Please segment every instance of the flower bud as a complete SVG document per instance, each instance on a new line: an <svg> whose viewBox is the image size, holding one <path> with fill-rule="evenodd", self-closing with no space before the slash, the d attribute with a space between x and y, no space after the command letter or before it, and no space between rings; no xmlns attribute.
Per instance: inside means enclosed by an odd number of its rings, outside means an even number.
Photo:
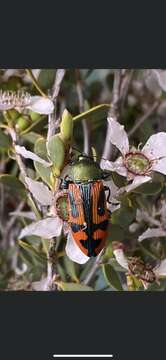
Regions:
<svg viewBox="0 0 166 360"><path fill-rule="evenodd" d="M29 111L29 114L32 120L32 121L36 121L42 116L40 114L32 111Z"/></svg>
<svg viewBox="0 0 166 360"><path fill-rule="evenodd" d="M70 142L72 138L73 134L73 119L70 113L65 109L62 115L62 119L60 127L60 130L61 136L64 142Z"/></svg>
<svg viewBox="0 0 166 360"><path fill-rule="evenodd" d="M17 131L20 132L24 130L29 126L31 122L30 121L29 116L23 115L25 116L21 116L17 119L16 126L15 126Z"/></svg>
<svg viewBox="0 0 166 360"><path fill-rule="evenodd" d="M20 117L20 113L16 110L14 109L10 109L6 112L8 113L11 120L15 120L19 118Z"/></svg>

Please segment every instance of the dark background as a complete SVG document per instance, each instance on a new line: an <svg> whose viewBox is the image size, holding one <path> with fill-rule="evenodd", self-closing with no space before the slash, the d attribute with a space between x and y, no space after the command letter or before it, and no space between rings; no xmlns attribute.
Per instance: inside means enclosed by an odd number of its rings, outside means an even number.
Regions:
<svg viewBox="0 0 166 360"><path fill-rule="evenodd" d="M14 359L20 360L29 359L42 360L53 359L52 354L80 354L113 354L115 360L160 359L164 359L165 345L165 329L166 317L165 313L166 295L165 293L106 293L82 293L78 292L60 293L0 293L0 347L1 357L3 360Z"/></svg>

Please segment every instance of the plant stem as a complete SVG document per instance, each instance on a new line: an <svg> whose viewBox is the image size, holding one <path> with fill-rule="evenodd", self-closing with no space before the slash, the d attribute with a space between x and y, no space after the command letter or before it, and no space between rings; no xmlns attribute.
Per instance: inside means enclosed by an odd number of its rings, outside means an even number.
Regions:
<svg viewBox="0 0 166 360"><path fill-rule="evenodd" d="M49 115L48 120L48 128L47 137L47 141L51 140L50 139L55 133L57 125L57 120L56 116L57 110L57 99L60 91L60 87L65 74L66 69L57 69L54 83L52 91L52 99L54 103L54 111L53 113Z"/></svg>
<svg viewBox="0 0 166 360"><path fill-rule="evenodd" d="M115 71L113 87L112 94L112 98L111 107L108 113L108 117L110 117L114 118L114 120L118 121L119 115L119 109L120 91L121 80L122 70L120 69L116 69ZM102 158L110 160L109 159L111 158L113 147L110 141L109 136L109 125L107 125L107 130L105 144L103 153Z"/></svg>
<svg viewBox="0 0 166 360"><path fill-rule="evenodd" d="M28 192L28 196L31 203L31 204L33 203L35 207L35 214L39 220L40 217L41 219L40 212L37 205L35 200L30 192L26 182L27 173L26 168L22 159L21 155L18 154L15 149L16 149L15 146L17 145L18 139L17 135L14 129L9 127L7 129L12 139L13 145L13 147L15 151L15 158L21 174L24 185Z"/></svg>
<svg viewBox="0 0 166 360"><path fill-rule="evenodd" d="M56 238L51 238L49 241L48 255L47 266L47 290L52 290L52 291L57 289L57 285L54 282L54 278L56 278L56 274L57 270L56 268L57 262L56 245ZM54 189L55 193L58 190L59 182L57 178L56 179Z"/></svg>
<svg viewBox="0 0 166 360"><path fill-rule="evenodd" d="M85 278L83 282L83 284L88 285L92 279L98 267L99 263L99 261L103 253L103 251L101 251L101 252L96 258L89 272Z"/></svg>
<svg viewBox="0 0 166 360"><path fill-rule="evenodd" d="M159 101L156 101L147 111L146 113L142 115L139 119L136 120L135 124L132 128L128 133L128 137L130 138L136 131L144 122L144 121L152 115L159 105Z"/></svg>
<svg viewBox="0 0 166 360"><path fill-rule="evenodd" d="M34 75L33 74L32 70L30 69L26 69L27 75L31 78L32 82L35 87L43 97L47 97L47 93L46 95L44 92L40 87Z"/></svg>
<svg viewBox="0 0 166 360"><path fill-rule="evenodd" d="M81 78L80 70L76 70L76 87L78 98L79 108L81 114L85 109L84 102L84 101L82 85ZM82 123L84 138L84 147L83 152L88 155L89 155L90 149L90 130L88 125L88 121L86 119L82 119Z"/></svg>

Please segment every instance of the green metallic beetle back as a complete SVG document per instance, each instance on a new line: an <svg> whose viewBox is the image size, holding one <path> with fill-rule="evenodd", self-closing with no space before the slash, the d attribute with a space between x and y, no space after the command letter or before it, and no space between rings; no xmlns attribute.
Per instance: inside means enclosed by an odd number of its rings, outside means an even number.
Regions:
<svg viewBox="0 0 166 360"><path fill-rule="evenodd" d="M78 160L72 164L69 174L69 176L73 182L82 182L93 181L102 179L103 175L103 172L98 163L93 161L93 159L86 157L79 157L79 160Z"/></svg>

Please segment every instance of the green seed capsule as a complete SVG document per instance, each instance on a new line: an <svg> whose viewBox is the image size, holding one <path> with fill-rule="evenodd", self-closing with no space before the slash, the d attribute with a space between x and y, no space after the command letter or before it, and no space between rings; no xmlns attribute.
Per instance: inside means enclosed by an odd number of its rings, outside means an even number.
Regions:
<svg viewBox="0 0 166 360"><path fill-rule="evenodd" d="M25 117L21 116L17 119L16 128L17 131L20 132L24 130L30 125L30 121L29 117L24 115L24 116Z"/></svg>
<svg viewBox="0 0 166 360"><path fill-rule="evenodd" d="M10 120L15 120L19 118L20 117L20 113L14 109L11 109L6 112L8 113L10 118L12 119Z"/></svg>
<svg viewBox="0 0 166 360"><path fill-rule="evenodd" d="M32 120L33 121L35 121L40 120L38 119L42 116L41 115L32 111L30 111L29 114Z"/></svg>

